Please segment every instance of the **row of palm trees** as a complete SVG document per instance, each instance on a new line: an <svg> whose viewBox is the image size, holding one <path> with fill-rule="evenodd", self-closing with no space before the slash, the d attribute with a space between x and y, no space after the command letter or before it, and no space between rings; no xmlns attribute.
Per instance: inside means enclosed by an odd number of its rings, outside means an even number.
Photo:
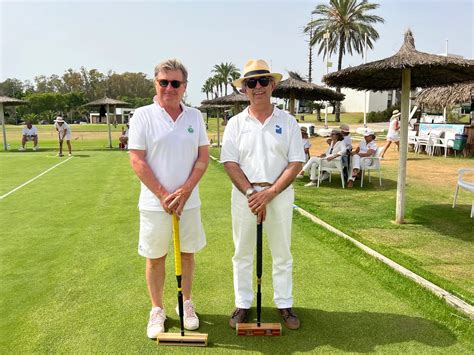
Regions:
<svg viewBox="0 0 474 355"><path fill-rule="evenodd" d="M226 62L224 63L216 64L211 71L214 74L206 80L202 86L201 91L206 94L207 100L211 94L211 98L215 98L224 95L228 95L228 86L230 85L234 91L234 92L238 92L236 88L232 83L232 82L240 77L240 72L234 64L230 62Z"/></svg>

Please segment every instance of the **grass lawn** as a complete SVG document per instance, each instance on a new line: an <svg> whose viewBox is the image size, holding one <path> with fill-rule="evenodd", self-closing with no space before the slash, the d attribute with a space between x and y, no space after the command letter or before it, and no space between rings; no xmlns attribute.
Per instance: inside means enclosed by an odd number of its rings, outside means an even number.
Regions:
<svg viewBox="0 0 474 355"><path fill-rule="evenodd" d="M86 147L70 160L0 201L2 233L0 252L1 268L1 294L0 349L1 353L62 352L146 353L160 350L145 334L149 305L144 276L144 259L137 255L138 213L136 207L140 184L130 169L127 152L90 150ZM205 349L193 348L192 352L261 352L265 353L318 352L468 353L474 351L474 334L473 323L412 282L405 279L345 241L318 227L299 215L295 215L293 239L295 308L303 323L299 331L284 331L279 338L238 338L228 326L228 317L233 308L231 259L233 251L230 211L230 183L221 166L212 161L201 184L202 212L208 245L198 256L193 298L202 322L200 331L209 334L210 346ZM0 154L0 196L60 161L49 151ZM271 277L269 251L264 247L263 317L266 322L280 321L272 303ZM168 312L168 331L178 331L178 317L172 312L176 302L176 284L173 274L173 261L171 256L168 260L165 301ZM297 182L298 203L307 198ZM189 352L190 348L171 348L177 352ZM337 190L333 187L325 191L331 193ZM374 228L383 222L375 221ZM342 229L342 221L335 224Z"/></svg>

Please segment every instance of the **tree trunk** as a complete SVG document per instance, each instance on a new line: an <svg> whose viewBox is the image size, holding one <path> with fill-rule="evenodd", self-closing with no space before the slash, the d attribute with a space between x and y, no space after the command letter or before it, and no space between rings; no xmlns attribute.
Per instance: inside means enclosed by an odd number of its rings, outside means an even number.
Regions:
<svg viewBox="0 0 474 355"><path fill-rule="evenodd" d="M322 121L321 114L321 109L316 109L317 120L321 122Z"/></svg>
<svg viewBox="0 0 474 355"><path fill-rule="evenodd" d="M344 46L345 38L344 33L341 33L340 36L339 46L338 65L338 71L340 71L342 67L343 50ZM340 122L340 101L336 101L335 106L335 120L336 122ZM336 91L336 92L341 93L341 88L337 86Z"/></svg>

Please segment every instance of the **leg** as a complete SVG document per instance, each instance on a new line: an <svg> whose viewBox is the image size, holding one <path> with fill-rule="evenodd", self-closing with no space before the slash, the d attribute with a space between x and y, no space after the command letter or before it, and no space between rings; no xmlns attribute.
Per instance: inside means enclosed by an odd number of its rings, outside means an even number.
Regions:
<svg viewBox="0 0 474 355"><path fill-rule="evenodd" d="M72 149L70 140L68 140L66 141L68 148L69 154L72 154Z"/></svg>
<svg viewBox="0 0 474 355"><path fill-rule="evenodd" d="M195 266L195 261L193 253L181 253L182 267L182 289L184 301L191 299L192 284Z"/></svg>
<svg viewBox="0 0 474 355"><path fill-rule="evenodd" d="M291 245L292 213L292 206L294 199L294 190L290 187L274 199L267 207L267 217L264 226L267 235L268 243L271 253L273 262L272 264L273 268L272 272L274 295L274 301L278 309L291 308L293 304L292 287L292 276L293 260L290 249Z"/></svg>
<svg viewBox="0 0 474 355"><path fill-rule="evenodd" d="M395 143L397 147L397 152L399 152L400 148L399 141L395 141Z"/></svg>
<svg viewBox="0 0 474 355"><path fill-rule="evenodd" d="M391 144L391 142L389 139L382 150L381 154L381 158L385 157L384 156Z"/></svg>
<svg viewBox="0 0 474 355"><path fill-rule="evenodd" d="M25 143L26 145L27 140L25 136L22 137L22 142L21 142L23 150L25 147Z"/></svg>
<svg viewBox="0 0 474 355"><path fill-rule="evenodd" d="M163 294L165 278L165 265L166 255L160 258L154 259L146 258L146 277L147 285L152 305L152 307L159 307L163 309Z"/></svg>
<svg viewBox="0 0 474 355"><path fill-rule="evenodd" d="M33 140L34 144L35 149L36 148L38 144L38 138L36 135Z"/></svg>
<svg viewBox="0 0 474 355"><path fill-rule="evenodd" d="M251 307L254 297L252 284L253 276L253 267L254 251L256 247L256 228L257 223L256 216L252 214L248 206L247 200L237 188L232 188L232 218L233 238L235 250L232 260L233 266L234 287L235 297L235 305L237 308L248 309Z"/></svg>
<svg viewBox="0 0 474 355"><path fill-rule="evenodd" d="M62 150L63 144L63 140L60 139L59 142L59 155L62 156Z"/></svg>

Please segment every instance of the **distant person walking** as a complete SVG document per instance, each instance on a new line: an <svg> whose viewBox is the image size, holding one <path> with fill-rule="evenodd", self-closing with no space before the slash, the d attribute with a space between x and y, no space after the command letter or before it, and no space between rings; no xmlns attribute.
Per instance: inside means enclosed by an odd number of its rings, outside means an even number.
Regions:
<svg viewBox="0 0 474 355"><path fill-rule="evenodd" d="M26 151L25 146L27 141L33 141L34 145L33 147L33 151L35 151L39 148L38 145L38 131L36 126L32 125L32 121L28 121L22 131L22 143L21 141L22 146L19 149L19 151Z"/></svg>
<svg viewBox="0 0 474 355"><path fill-rule="evenodd" d="M63 142L65 139L68 147L68 156L72 156L72 149L70 139L71 141L71 131L70 127L64 120L61 116L59 116L55 119L54 123L55 122L54 126L57 132L58 132L59 146L59 152L57 155L60 157L64 156L63 155Z"/></svg>
<svg viewBox="0 0 474 355"><path fill-rule="evenodd" d="M172 234L172 213L178 214L180 221L180 233L182 268L182 290L184 301L184 327L189 330L195 330L200 326L191 296L193 278L195 265L194 254L207 245L201 219L198 183L206 170L209 158L208 147L209 143L203 118L199 110L183 105L182 99L186 89L188 73L184 65L175 59L170 59L155 67L154 80L156 95L152 104L138 108L130 121L128 145L132 167L141 182L141 191L139 200L140 222L138 253L146 259L146 279L152 306L147 327L147 336L152 339L165 330L166 313L163 298L165 279L165 263Z"/></svg>
<svg viewBox="0 0 474 355"><path fill-rule="evenodd" d="M399 149L399 139L400 141L399 132L400 127L399 123L399 119L401 115L400 111L399 110L395 110L392 112L392 116L390 120L388 133L387 134L386 143L382 150L380 158L381 157L382 159L390 146L392 142L396 144L397 148L397 152Z"/></svg>

